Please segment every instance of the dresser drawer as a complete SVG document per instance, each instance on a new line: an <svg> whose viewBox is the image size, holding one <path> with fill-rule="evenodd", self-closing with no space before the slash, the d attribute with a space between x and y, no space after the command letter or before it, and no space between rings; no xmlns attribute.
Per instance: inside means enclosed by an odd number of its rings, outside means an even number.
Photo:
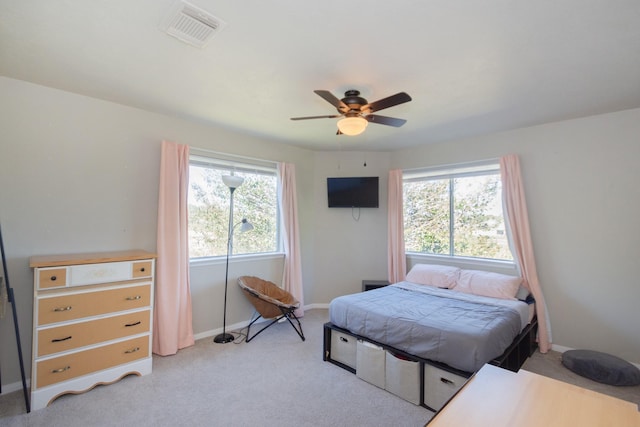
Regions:
<svg viewBox="0 0 640 427"><path fill-rule="evenodd" d="M70 266L70 286L78 286L103 283L115 282L129 280L132 278L132 262L114 262L110 263L104 263L80 265Z"/></svg>
<svg viewBox="0 0 640 427"><path fill-rule="evenodd" d="M61 268L57 268L43 269L38 270L37 284L40 289L46 289L58 287L63 287L67 285L67 270L66 266Z"/></svg>
<svg viewBox="0 0 640 427"><path fill-rule="evenodd" d="M142 261L138 262L134 262L132 265L132 278L137 278L152 277L152 269L153 265L152 261Z"/></svg>
<svg viewBox="0 0 640 427"><path fill-rule="evenodd" d="M37 387L39 388L94 372L148 357L149 353L149 336L142 337L84 351L36 362L37 376Z"/></svg>
<svg viewBox="0 0 640 427"><path fill-rule="evenodd" d="M67 267L60 267L38 268L36 284L38 289L49 289L53 288L81 286L105 283L120 282L133 279L149 277L153 277L153 260L143 260L139 261L106 262L89 264L75 265Z"/></svg>
<svg viewBox="0 0 640 427"><path fill-rule="evenodd" d="M38 307L38 326L115 312L151 306L151 283L137 286L71 294L52 297L41 297L37 299Z"/></svg>
<svg viewBox="0 0 640 427"><path fill-rule="evenodd" d="M44 356L86 346L150 331L150 309L138 312L84 322L37 330L38 357Z"/></svg>

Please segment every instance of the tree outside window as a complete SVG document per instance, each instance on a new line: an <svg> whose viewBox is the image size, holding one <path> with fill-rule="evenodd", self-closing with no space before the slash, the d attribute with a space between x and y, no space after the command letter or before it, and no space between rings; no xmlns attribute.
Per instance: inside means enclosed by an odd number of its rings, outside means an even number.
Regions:
<svg viewBox="0 0 640 427"><path fill-rule="evenodd" d="M513 260L507 241L501 203L501 182L498 172L468 176L451 176L443 178L441 173L435 180L430 178L408 180L403 183L404 199L404 213L405 247L407 252L504 260Z"/></svg>
<svg viewBox="0 0 640 427"><path fill-rule="evenodd" d="M188 209L189 221L189 252L191 258L226 256L227 250L230 199L230 190L222 181L222 175L230 174L230 168L213 165L190 164ZM233 254L252 254L277 252L279 248L277 188L277 178L275 173L241 170L236 169L233 174L244 177L244 183L234 191L234 206L233 218L236 225L245 217L255 228L249 232L241 233L237 229L233 236Z"/></svg>

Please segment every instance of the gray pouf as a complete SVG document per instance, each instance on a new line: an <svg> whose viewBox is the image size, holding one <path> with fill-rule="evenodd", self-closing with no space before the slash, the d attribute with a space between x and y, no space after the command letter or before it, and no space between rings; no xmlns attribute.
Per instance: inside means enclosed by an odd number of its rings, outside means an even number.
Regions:
<svg viewBox="0 0 640 427"><path fill-rule="evenodd" d="M640 371L637 367L622 359L612 355L600 352L588 350L570 350L562 353L562 364L570 370L580 375L601 383L618 386L633 386L640 385Z"/></svg>

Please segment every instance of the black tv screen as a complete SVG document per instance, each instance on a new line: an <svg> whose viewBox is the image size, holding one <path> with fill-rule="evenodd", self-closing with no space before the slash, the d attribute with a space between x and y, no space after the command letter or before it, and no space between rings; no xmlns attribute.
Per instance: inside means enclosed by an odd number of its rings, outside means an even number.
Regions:
<svg viewBox="0 0 640 427"><path fill-rule="evenodd" d="M329 177L327 180L328 202L328 207L333 208L350 208L354 207L363 208L379 208L379 192L378 188L379 181L378 177Z"/></svg>

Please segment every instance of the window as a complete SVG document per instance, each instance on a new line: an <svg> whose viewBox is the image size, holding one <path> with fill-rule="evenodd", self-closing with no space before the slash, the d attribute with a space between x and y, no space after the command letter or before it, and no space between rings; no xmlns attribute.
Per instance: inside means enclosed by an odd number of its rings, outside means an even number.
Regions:
<svg viewBox="0 0 640 427"><path fill-rule="evenodd" d="M235 231L232 238L232 254L262 254L280 251L277 189L278 185L276 165L271 163L259 164L247 163L197 155L191 155L190 160L188 208L189 224L189 250L191 259L196 258L226 256L227 250L230 203L230 190L222 181L222 175L233 174L244 178L243 184L234 191L233 223ZM241 234L240 227L235 227L244 217L255 227L250 231Z"/></svg>
<svg viewBox="0 0 640 427"><path fill-rule="evenodd" d="M498 164L469 166L452 169L426 170L415 172L405 172L403 179L405 250L409 252L460 257L480 258L512 261L513 257L508 246L502 210L501 182Z"/></svg>

